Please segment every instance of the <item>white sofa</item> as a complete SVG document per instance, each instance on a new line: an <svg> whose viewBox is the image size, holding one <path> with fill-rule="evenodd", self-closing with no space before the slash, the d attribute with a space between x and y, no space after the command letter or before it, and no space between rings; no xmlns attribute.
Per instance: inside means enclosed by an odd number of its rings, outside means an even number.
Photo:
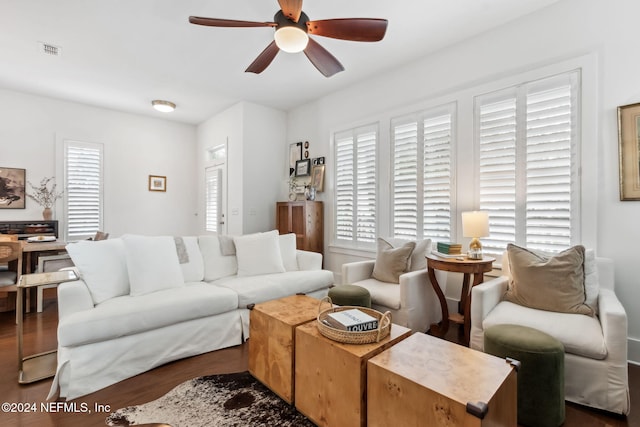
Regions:
<svg viewBox="0 0 640 427"><path fill-rule="evenodd" d="M224 255L225 238L214 235L181 238L130 236L97 242L81 242L68 245L67 249L80 273L81 280L61 284L58 289L59 324L58 329L58 367L48 398L64 397L68 400L88 394L171 361L239 344L248 338L249 305L302 292L316 298L325 297L334 280L332 271L322 270L322 254L295 250L295 235L278 235L275 231L234 238L236 254Z"/></svg>
<svg viewBox="0 0 640 427"><path fill-rule="evenodd" d="M588 251L585 262L586 281L592 281L592 291L587 284L587 301L593 295L593 303L598 309L597 316L553 312L529 308L503 300L509 284L508 257L503 256L503 276L485 282L472 288L470 347L483 351L484 330L496 324L514 324L531 327L542 331L561 341L565 348L565 399L572 402L620 414L628 414L630 409L627 357L627 318L625 310L614 292L614 277L613 262L608 259L591 256L594 261L590 262Z"/></svg>

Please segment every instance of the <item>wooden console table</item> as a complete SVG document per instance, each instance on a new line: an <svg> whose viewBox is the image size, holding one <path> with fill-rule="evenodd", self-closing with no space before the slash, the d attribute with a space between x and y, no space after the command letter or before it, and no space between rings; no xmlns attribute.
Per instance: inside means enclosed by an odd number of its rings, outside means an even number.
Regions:
<svg viewBox="0 0 640 427"><path fill-rule="evenodd" d="M468 346L470 337L470 317L471 295L471 288L483 282L483 274L492 271L492 264L496 258L486 257L480 260L472 259L461 256L462 259L456 258L442 258L434 254L426 255L429 278L440 302L442 313L442 321L438 324L431 325L430 331L434 336L443 337L448 330L450 321L464 326L464 344ZM435 274L435 270L439 270L464 274L460 301L458 313L449 313L445 297L441 288L437 281ZM470 274L474 275L473 283L470 288Z"/></svg>

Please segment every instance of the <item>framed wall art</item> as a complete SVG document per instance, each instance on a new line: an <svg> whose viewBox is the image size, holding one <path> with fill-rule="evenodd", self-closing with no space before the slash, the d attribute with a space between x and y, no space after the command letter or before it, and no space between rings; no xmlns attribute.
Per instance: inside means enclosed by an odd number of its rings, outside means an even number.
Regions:
<svg viewBox="0 0 640 427"><path fill-rule="evenodd" d="M314 165L312 171L311 186L315 188L319 192L323 192L324 183L325 165Z"/></svg>
<svg viewBox="0 0 640 427"><path fill-rule="evenodd" d="M26 175L26 170L17 168L4 168L0 167L0 209L25 209L25 199L26 195L25 191Z"/></svg>
<svg viewBox="0 0 640 427"><path fill-rule="evenodd" d="M620 200L625 201L636 200L640 200L640 103L618 107L619 170L620 188Z"/></svg>
<svg viewBox="0 0 640 427"><path fill-rule="evenodd" d="M303 160L299 160L296 162L295 175L296 177L305 176L309 176L311 171L310 169L311 163L310 159L305 159Z"/></svg>
<svg viewBox="0 0 640 427"><path fill-rule="evenodd" d="M289 158L289 176L297 176L296 171L296 162L302 159L303 152L302 150L303 146L303 142L297 142L289 145L288 160Z"/></svg>
<svg viewBox="0 0 640 427"><path fill-rule="evenodd" d="M159 176L149 175L149 191L167 192L166 191L166 176Z"/></svg>

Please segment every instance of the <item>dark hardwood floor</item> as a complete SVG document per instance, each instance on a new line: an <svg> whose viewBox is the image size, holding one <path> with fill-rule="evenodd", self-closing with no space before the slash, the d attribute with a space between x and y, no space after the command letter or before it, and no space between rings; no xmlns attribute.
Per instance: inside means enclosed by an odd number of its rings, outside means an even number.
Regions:
<svg viewBox="0 0 640 427"><path fill-rule="evenodd" d="M175 386L189 379L199 376L248 370L248 348L246 344L170 363L87 396L75 400L78 409L85 403L91 413L75 413L65 412L63 406L55 413L56 406L51 406L49 412L43 411L40 405L45 399L51 384L51 379L27 385L18 385L17 372L18 367L15 316L14 312L0 313L0 401L10 403L35 404L35 411L28 413L14 413L0 412L0 426L41 427L57 426L70 427L105 426L104 421L108 413L95 410L97 404L115 410L122 407L148 402L161 396ZM56 348L57 305L55 301L55 290L49 290L43 313L30 313L25 316L25 355ZM566 409L565 427L640 427L640 411L633 409L628 417L617 416L568 403ZM640 366L630 365L629 369L632 407L634 402L640 402ZM446 338L455 342L459 337L453 329Z"/></svg>

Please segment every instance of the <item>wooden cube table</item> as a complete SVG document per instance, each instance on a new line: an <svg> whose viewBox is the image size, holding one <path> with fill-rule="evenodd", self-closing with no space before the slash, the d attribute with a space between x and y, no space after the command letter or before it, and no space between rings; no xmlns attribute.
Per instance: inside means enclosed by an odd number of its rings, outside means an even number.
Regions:
<svg viewBox="0 0 640 427"><path fill-rule="evenodd" d="M366 344L344 344L325 337L319 332L315 321L300 326L296 329L295 376L295 405L298 410L319 426L344 427L366 426L367 360L411 335L410 329L397 325L392 325L390 335L378 343Z"/></svg>
<svg viewBox="0 0 640 427"><path fill-rule="evenodd" d="M513 427L517 425L517 380L515 367L503 359L424 334L417 333L368 361L368 406L368 427L380 427L393 425L404 426L506 426Z"/></svg>
<svg viewBox="0 0 640 427"><path fill-rule="evenodd" d="M294 397L294 368L295 330L297 326L316 319L318 315L320 300L303 295L292 296L256 304L250 313L249 366L249 372L288 403L292 405Z"/></svg>

